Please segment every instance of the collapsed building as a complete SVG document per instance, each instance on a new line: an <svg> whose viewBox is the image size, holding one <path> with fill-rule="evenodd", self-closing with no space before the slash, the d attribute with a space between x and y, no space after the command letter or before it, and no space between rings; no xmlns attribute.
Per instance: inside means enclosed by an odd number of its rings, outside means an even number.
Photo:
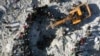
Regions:
<svg viewBox="0 0 100 56"><path fill-rule="evenodd" d="M1 44L0 50L1 50L0 55L3 56L73 56L91 56L91 55L95 56L99 56L100 54L100 21L100 11L96 9L100 8L100 1L98 0L98 2L94 2L94 0L90 1L91 0L87 1L89 4L92 4L93 3L98 5L98 8L93 8L97 6L91 7L94 5L90 5L92 12L93 15L89 18L80 23L81 24L75 25L71 25L70 22L66 23L54 28L55 29L47 29L48 25L52 23L50 22L55 22L60 20L69 14L69 8L71 8L72 4L78 1L79 0L71 1L73 0L69 1L69 0L67 1L63 0L63 2L59 0L55 0L51 1L45 0L41 1L41 0L22 0L24 1L16 0L7 0L7 3L4 3L7 5L3 6L4 15L1 11L0 14L2 14L3 15L1 19L1 35L2 37L0 42ZM91 22L87 23L89 22L87 21L93 21ZM83 1L82 1L83 3L85 2Z"/></svg>

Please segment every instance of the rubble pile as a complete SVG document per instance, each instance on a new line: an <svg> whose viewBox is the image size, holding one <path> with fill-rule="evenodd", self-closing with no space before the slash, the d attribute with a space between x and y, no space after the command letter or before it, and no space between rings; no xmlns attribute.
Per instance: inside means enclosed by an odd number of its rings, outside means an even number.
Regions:
<svg viewBox="0 0 100 56"><path fill-rule="evenodd" d="M1 37L0 38L1 41L0 41L1 45L0 46L2 47L0 48L0 56L19 56L19 55L23 55L24 53L23 51L25 50L24 48L27 48L26 46L23 45L24 44L24 42L26 43L27 42L21 39L18 39L19 35L21 31L24 31L22 30L22 26L24 22L22 22L21 20L19 20L19 18L20 16L19 15L20 15L20 13L22 13L22 11L24 11L24 9L26 9L27 6L26 5L31 1L26 1L28 3L24 5L25 1L23 2L23 1L16 1L16 0L6 0L6 1L5 0L2 0L2 2L0 2L0 35ZM24 7L23 8L21 6L23 6L23 5L26 6L26 7ZM24 15L24 18L25 18L25 14L23 14ZM22 52L21 49L24 49ZM3 1L4 3L2 4ZM21 17L20 19L22 19ZM17 51L19 51L18 53ZM17 40L14 40L17 39ZM1 1L1 0L0 0ZM25 20L25 19L24 19ZM27 45L28 46L28 45ZM28 48L29 49L29 48ZM27 50L28 51L28 50ZM28 53L28 52L27 53Z"/></svg>
<svg viewBox="0 0 100 56"><path fill-rule="evenodd" d="M97 1L93 0L72 0L2 0L2 3L1 0L0 1L0 38L0 56L99 56L100 54L100 5L100 1L98 0ZM92 16L90 18L86 19L84 19L81 23L77 25L73 25L69 23L69 22L54 28L55 29L50 29L49 30L48 25L67 16L70 8L72 8L72 5L78 2L79 1L83 2L87 2L91 5L90 6L92 12ZM94 4L96 5L98 6L94 6Z"/></svg>

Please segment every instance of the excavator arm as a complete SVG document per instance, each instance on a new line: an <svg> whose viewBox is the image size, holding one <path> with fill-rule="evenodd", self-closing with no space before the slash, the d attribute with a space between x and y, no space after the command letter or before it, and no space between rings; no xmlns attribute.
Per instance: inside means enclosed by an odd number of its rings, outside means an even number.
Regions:
<svg viewBox="0 0 100 56"><path fill-rule="evenodd" d="M55 28L55 27L65 23L65 22L70 21L72 16L70 15L68 15L68 16L61 20L57 21L52 24L49 25L48 28L53 28L51 29Z"/></svg>

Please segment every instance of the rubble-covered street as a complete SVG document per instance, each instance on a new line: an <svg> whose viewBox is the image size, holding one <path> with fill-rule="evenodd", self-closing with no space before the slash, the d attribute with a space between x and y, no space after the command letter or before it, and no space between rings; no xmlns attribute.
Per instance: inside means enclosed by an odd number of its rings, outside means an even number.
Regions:
<svg viewBox="0 0 100 56"><path fill-rule="evenodd" d="M0 56L100 56L100 0L0 0ZM79 23L75 25L70 22L72 21L65 21L64 19L62 24L58 23L54 25L53 24L53 23L58 21L63 19L64 18L69 16L69 19L71 19L69 15L71 14L69 13L72 8L74 8L73 6L79 5L81 3L88 3L90 8L91 14L91 16L85 19L81 19L83 20ZM81 9L84 10L86 9ZM59 24L58 26L56 25ZM86 16L85 14L84 16Z"/></svg>

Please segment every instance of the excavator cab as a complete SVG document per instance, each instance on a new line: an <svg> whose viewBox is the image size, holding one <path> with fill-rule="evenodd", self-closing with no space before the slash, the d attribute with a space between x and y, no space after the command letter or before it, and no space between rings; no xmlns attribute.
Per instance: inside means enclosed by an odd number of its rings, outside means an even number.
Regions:
<svg viewBox="0 0 100 56"><path fill-rule="evenodd" d="M77 24L81 22L81 18L79 16L83 14L81 12L77 13L79 12L75 12L72 18L72 24Z"/></svg>
<svg viewBox="0 0 100 56"><path fill-rule="evenodd" d="M72 18L72 24L77 24L81 22L83 20L81 19L87 18L91 16L91 13L89 7L87 3L83 4L81 4L77 6L71 11L70 12L71 15L73 15Z"/></svg>

